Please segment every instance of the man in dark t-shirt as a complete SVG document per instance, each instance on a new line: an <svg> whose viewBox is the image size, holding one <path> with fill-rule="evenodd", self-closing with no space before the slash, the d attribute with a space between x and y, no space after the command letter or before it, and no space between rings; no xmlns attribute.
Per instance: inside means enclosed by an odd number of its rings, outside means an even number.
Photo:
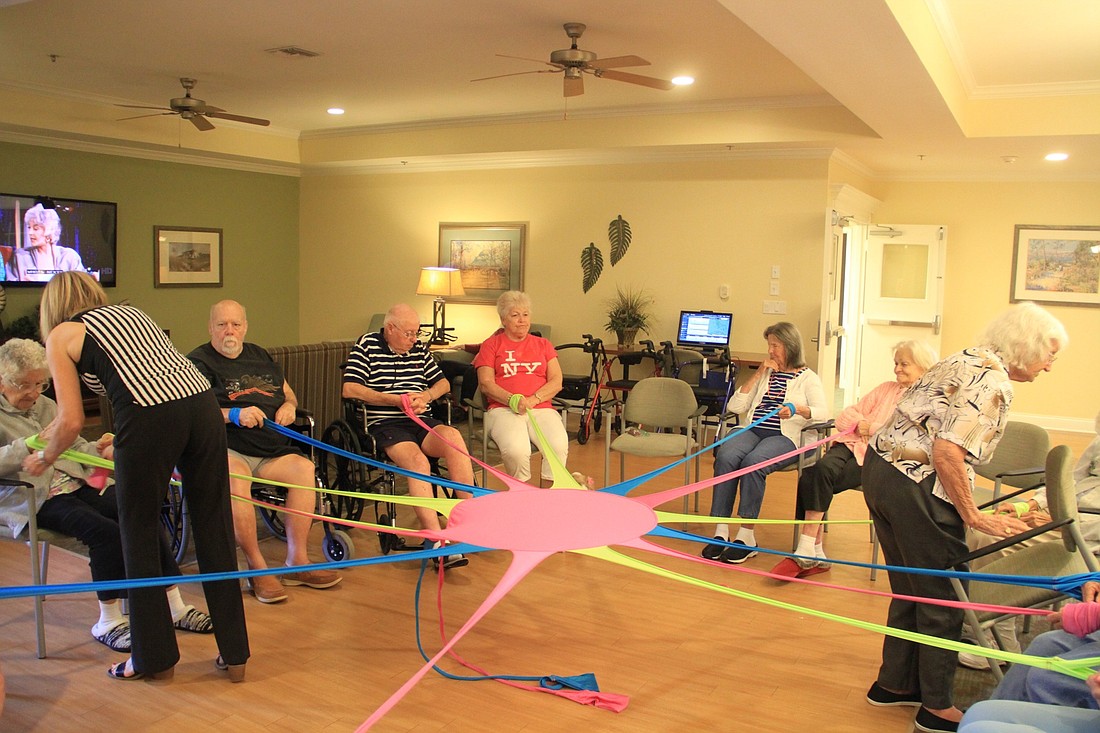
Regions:
<svg viewBox="0 0 1100 733"><path fill-rule="evenodd" d="M188 356L211 383L226 422L230 474L252 476L302 487L314 485L314 466L291 439L261 427L266 419L286 426L295 420L297 400L280 367L262 347L243 341L248 330L245 308L233 300L223 300L211 307L209 324L210 342L195 349ZM307 553L307 540L312 520L298 513L314 513L317 493L307 488L288 488L285 506L288 511L283 517L287 538L287 567L311 563ZM254 596L263 603L275 603L288 599L284 586L302 585L319 589L335 586L342 579L335 571L315 570L284 574L281 583L276 576L258 576L251 579ZM232 501L235 536L251 570L268 567L258 545L255 508L247 502ZM231 478L231 494L248 498L251 494L251 482L242 478Z"/></svg>

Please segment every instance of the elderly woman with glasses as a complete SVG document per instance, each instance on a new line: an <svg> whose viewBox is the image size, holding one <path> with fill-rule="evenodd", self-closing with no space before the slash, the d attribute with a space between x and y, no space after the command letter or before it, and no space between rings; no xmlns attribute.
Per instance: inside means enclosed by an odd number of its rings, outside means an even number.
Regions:
<svg viewBox="0 0 1100 733"><path fill-rule="evenodd" d="M1049 313L1031 303L1021 303L1001 313L987 328L977 345L950 356L932 367L905 392L889 420L871 438L861 475L864 494L887 565L940 570L967 552L966 528L1003 538L1028 530L1028 525L1012 515L981 513L973 499L974 465L989 461L1004 431L1014 394L1013 382L1033 382L1041 372L1050 371L1058 352L1069 343L1065 327ZM957 662L957 653L897 637L885 636L879 673L866 698L871 705L919 707L914 726L921 731L955 731L963 713L953 704L953 680ZM956 598L948 578L889 570L891 589L898 596L890 602L887 624L896 629L956 641L960 640L964 610L903 600L914 597L952 600Z"/></svg>
<svg viewBox="0 0 1100 733"><path fill-rule="evenodd" d="M94 479L90 467L69 459L61 459L37 477L22 471L22 463L32 451L26 444L26 439L45 430L57 415L57 404L41 393L50 386L45 350L38 342L14 338L0 347L0 476L32 483L38 526L77 538L88 547L91 575L94 582L125 579L125 572L114 485L104 486ZM130 625L121 612L119 600L124 590L97 591L100 610L99 620L91 629L92 637L115 651L130 652ZM4 485L0 490L0 521L15 538L29 522L24 489ZM167 592L175 628L201 633L212 633L213 626L209 616L184 602L177 587L173 585ZM112 436L106 434L94 445L79 437L71 446L72 451L109 457L113 451ZM164 575L180 575L167 539L162 532Z"/></svg>

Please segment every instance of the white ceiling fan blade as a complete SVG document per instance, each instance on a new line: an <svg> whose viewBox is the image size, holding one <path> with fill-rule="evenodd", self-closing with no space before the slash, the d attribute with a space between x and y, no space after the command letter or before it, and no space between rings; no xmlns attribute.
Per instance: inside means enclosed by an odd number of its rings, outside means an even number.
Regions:
<svg viewBox="0 0 1100 733"><path fill-rule="evenodd" d="M116 121L123 121L144 118L156 116L162 116L175 114L176 113L169 111L164 112L145 114L122 118L117 119Z"/></svg>
<svg viewBox="0 0 1100 733"><path fill-rule="evenodd" d="M231 120L255 125L266 126L270 125L270 121L262 118L257 118L234 114L222 111L210 111L218 108L207 108L206 116L222 119Z"/></svg>
<svg viewBox="0 0 1100 733"><path fill-rule="evenodd" d="M125 108L140 109L159 110L163 111L172 112L174 111L169 108L161 106L137 105L117 103L113 106L117 106Z"/></svg>
<svg viewBox="0 0 1100 733"><path fill-rule="evenodd" d="M539 70L534 70L504 74L497 75L479 78L470 81L481 81L501 78L519 75L546 73L556 73L559 69L541 69Z"/></svg>
<svg viewBox="0 0 1100 733"><path fill-rule="evenodd" d="M535 59L498 53L496 56L500 57L520 60L552 66L560 70L560 66L544 60Z"/></svg>
<svg viewBox="0 0 1100 733"><path fill-rule="evenodd" d="M596 69L595 75L599 77L640 85L660 90L671 90L675 86L669 81L620 71Z"/></svg>
<svg viewBox="0 0 1100 733"><path fill-rule="evenodd" d="M588 63L588 66L597 69L605 69L625 67L650 65L650 62L635 55L623 56L597 59Z"/></svg>

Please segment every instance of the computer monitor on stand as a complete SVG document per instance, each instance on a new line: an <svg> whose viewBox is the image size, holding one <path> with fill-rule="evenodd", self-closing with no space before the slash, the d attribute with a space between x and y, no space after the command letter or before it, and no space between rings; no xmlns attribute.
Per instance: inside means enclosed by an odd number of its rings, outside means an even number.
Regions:
<svg viewBox="0 0 1100 733"><path fill-rule="evenodd" d="M677 346L702 350L706 355L728 347L732 328L732 314L703 310L681 310L676 342Z"/></svg>

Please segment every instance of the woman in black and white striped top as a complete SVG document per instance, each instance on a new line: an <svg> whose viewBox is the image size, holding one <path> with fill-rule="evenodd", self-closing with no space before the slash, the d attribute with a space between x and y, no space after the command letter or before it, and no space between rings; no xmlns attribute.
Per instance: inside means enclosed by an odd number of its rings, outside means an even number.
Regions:
<svg viewBox="0 0 1100 733"><path fill-rule="evenodd" d="M123 550L129 579L160 576L158 549L159 516L173 468L181 473L195 533L196 553L201 573L230 572L237 568L230 513L226 439L223 418L207 381L144 312L128 306L110 306L102 288L86 273L68 272L55 276L43 291L40 330L46 339L47 359L56 388L58 416L47 430L49 445L26 459L23 469L35 476L53 463L84 427L80 380L111 401L115 419L115 474ZM162 588L137 588L129 590L132 636L132 659L109 668L108 674L117 679L170 678L179 656L167 602ZM220 653L214 664L234 681L242 680L249 652L243 606L238 581L228 580L203 584Z"/></svg>

